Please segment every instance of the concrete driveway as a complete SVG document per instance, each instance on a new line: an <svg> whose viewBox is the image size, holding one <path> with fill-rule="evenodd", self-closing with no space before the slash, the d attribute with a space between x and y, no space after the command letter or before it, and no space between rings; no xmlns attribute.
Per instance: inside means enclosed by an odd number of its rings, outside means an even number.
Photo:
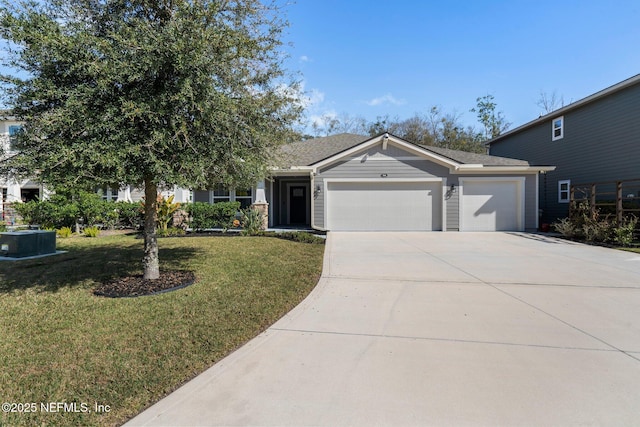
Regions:
<svg viewBox="0 0 640 427"><path fill-rule="evenodd" d="M128 425L316 426L539 425L637 425L640 421L640 255L585 245L535 235L515 233L330 233L326 247L324 273L319 285L303 303L255 339L131 421Z"/></svg>

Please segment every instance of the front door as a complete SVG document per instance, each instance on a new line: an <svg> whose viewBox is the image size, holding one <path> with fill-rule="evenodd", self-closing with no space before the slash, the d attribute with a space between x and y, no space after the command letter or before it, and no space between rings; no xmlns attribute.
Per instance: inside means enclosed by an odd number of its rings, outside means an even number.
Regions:
<svg viewBox="0 0 640 427"><path fill-rule="evenodd" d="M306 224L306 186L291 186L289 189L289 222L292 224Z"/></svg>

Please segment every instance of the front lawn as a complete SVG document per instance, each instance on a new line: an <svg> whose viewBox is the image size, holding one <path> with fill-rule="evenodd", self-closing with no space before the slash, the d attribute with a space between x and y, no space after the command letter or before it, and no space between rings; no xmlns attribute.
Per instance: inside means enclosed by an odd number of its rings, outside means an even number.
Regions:
<svg viewBox="0 0 640 427"><path fill-rule="evenodd" d="M621 248L621 249L626 251L640 253L640 247L634 247L630 248Z"/></svg>
<svg viewBox="0 0 640 427"><path fill-rule="evenodd" d="M316 284L320 274L324 246L264 237L185 237L160 240L161 267L194 271L198 282L187 288L153 296L113 299L95 296L92 292L97 283L110 277L141 273L142 241L132 236L58 239L58 248L69 253L41 259L0 263L0 401L14 404L3 408L0 425L119 425L216 362L270 325L300 302Z"/></svg>

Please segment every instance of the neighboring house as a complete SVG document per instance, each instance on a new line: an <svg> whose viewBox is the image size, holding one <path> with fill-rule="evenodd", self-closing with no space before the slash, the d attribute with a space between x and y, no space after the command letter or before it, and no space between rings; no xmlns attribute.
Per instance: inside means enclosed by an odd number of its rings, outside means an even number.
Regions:
<svg viewBox="0 0 640 427"><path fill-rule="evenodd" d="M568 215L571 184L608 183L599 185L599 192L615 192L615 181L640 180L640 74L626 80L512 130L488 142L489 154L527 160L535 164L554 164L557 170L548 172L540 181L540 206L543 211L543 220L548 223ZM625 197L639 197L637 190L625 191Z"/></svg>
<svg viewBox="0 0 640 427"><path fill-rule="evenodd" d="M46 199L49 193L43 185L33 179L27 179L17 180L13 178L0 176L0 221L5 221L11 223L17 219L15 212L10 208L12 202L25 202L40 199ZM6 157L15 154L12 138L22 128L22 123L9 116L0 117L0 144ZM130 186L126 186L120 189L107 187L95 189L101 195L104 200L113 201L140 201L144 195L144 191ZM175 201L183 203L192 201L192 191L174 186L173 188L161 191L164 196L175 195Z"/></svg>
<svg viewBox="0 0 640 427"><path fill-rule="evenodd" d="M255 193L225 191L221 188L208 191L194 191L194 200L213 202L247 197L257 204L268 202L269 227L305 226L320 230L371 230L376 231L407 230L514 231L535 230L538 226L538 180L540 172L554 170L549 166L534 166L526 161L418 145L389 134L367 137L350 133L287 144L280 150L281 166L272 169L270 178L253 189Z"/></svg>
<svg viewBox="0 0 640 427"><path fill-rule="evenodd" d="M0 177L0 221L6 221L10 222L15 218L15 214L10 208L10 204L14 202L24 202L44 197L47 192L40 183L29 179L17 180L12 177ZM0 145L2 149L0 152L4 152L6 157L15 153L13 142L13 137L21 128L21 123L15 120L11 117L7 117L0 121Z"/></svg>
<svg viewBox="0 0 640 427"><path fill-rule="evenodd" d="M121 188L104 187L95 189L97 193L101 196L103 200L110 201L121 201L136 202L141 201L144 197L144 190L142 189L131 186L125 186ZM166 189L161 189L161 193L164 197L168 197L174 195L174 202L186 203L192 201L192 193L190 190L181 188L177 186L173 186L172 188Z"/></svg>

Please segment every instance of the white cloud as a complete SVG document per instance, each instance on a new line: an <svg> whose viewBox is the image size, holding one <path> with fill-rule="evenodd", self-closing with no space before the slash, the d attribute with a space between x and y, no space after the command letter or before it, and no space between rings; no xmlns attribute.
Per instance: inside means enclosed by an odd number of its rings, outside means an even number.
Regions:
<svg viewBox="0 0 640 427"><path fill-rule="evenodd" d="M325 127L328 123L328 122L337 117L337 113L333 110L327 110L319 114L314 114L310 115L309 119L311 124L320 128Z"/></svg>
<svg viewBox="0 0 640 427"><path fill-rule="evenodd" d="M304 55L302 55L301 57L300 55L299 62L303 63L307 62L311 62L311 60L308 56Z"/></svg>
<svg viewBox="0 0 640 427"><path fill-rule="evenodd" d="M297 86L291 86L283 84L279 86L277 90L283 95L293 98L297 104L306 109L316 106L324 102L325 94L317 89L312 89L308 91L305 90L305 82L303 81Z"/></svg>
<svg viewBox="0 0 640 427"><path fill-rule="evenodd" d="M308 109L321 104L324 102L325 96L324 92L314 88L307 91L305 88L305 83L303 80L299 85L298 92L296 95L297 100L303 108Z"/></svg>
<svg viewBox="0 0 640 427"><path fill-rule="evenodd" d="M325 93L317 89L311 89L307 94L308 102L308 106L317 105L323 102L324 102L325 97Z"/></svg>
<svg viewBox="0 0 640 427"><path fill-rule="evenodd" d="M397 99L393 96L391 94L387 94L381 97L374 98L368 101L366 101L366 104L370 106L376 106L386 104L398 105L402 105L406 103L406 101L402 99Z"/></svg>

